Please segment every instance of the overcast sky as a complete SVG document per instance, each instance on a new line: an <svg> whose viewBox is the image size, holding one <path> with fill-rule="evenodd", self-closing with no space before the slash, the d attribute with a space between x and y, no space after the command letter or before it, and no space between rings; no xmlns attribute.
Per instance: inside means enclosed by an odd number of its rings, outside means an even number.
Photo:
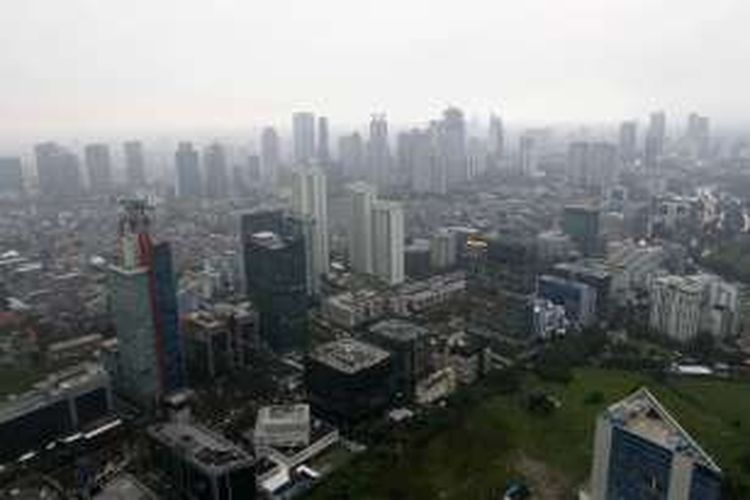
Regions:
<svg viewBox="0 0 750 500"><path fill-rule="evenodd" d="M66 131L168 130L191 127L238 127L270 123L287 127L291 111L308 109L329 115L334 123L355 124L366 121L371 111L385 111L395 123L416 123L438 113L448 103L482 116L490 109L498 109L511 121L605 121L641 116L654 107L682 114L694 109L721 120L739 122L750 116L750 1L746 0L73 0L0 0L0 136Z"/></svg>

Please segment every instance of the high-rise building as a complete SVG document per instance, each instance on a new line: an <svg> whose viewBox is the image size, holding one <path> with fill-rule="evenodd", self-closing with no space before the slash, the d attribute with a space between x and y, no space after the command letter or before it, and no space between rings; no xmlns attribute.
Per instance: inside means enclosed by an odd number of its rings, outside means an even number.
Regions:
<svg viewBox="0 0 750 500"><path fill-rule="evenodd" d="M617 151L614 145L606 142L574 142L569 145L568 160L568 169L569 179L572 185L598 193L606 193L616 180L617 176Z"/></svg>
<svg viewBox="0 0 750 500"><path fill-rule="evenodd" d="M280 210L261 210L242 214L240 224L246 292L258 311L260 322L260 335L271 348L280 352L305 348L308 340L307 323L307 312L310 256L308 242L309 233L304 222L285 214Z"/></svg>
<svg viewBox="0 0 750 500"><path fill-rule="evenodd" d="M539 157L537 142L536 138L532 135L527 133L521 136L519 140L518 169L520 174L524 176L532 176L536 175L538 169Z"/></svg>
<svg viewBox="0 0 750 500"><path fill-rule="evenodd" d="M402 205L398 202L377 200L372 206L373 248L373 273L390 285L396 285L401 283L405 280L404 263L404 219Z"/></svg>
<svg viewBox="0 0 750 500"><path fill-rule="evenodd" d="M490 163L493 169L499 169L505 152L505 137L503 123L500 116L492 113L490 117L488 142Z"/></svg>
<svg viewBox="0 0 750 500"><path fill-rule="evenodd" d="M153 243L149 234L150 220L148 213L149 208L143 200L127 199L122 201L119 235L119 262L110 267L110 301L118 343L115 383L118 390L129 399L146 407L152 407L165 395L183 387L185 383L185 370L178 312L175 277L173 271L171 250L168 242Z"/></svg>
<svg viewBox="0 0 750 500"><path fill-rule="evenodd" d="M364 144L361 135L356 132L349 135L346 135L339 138L338 154L344 176L350 179L360 179L364 176L365 160Z"/></svg>
<svg viewBox="0 0 750 500"><path fill-rule="evenodd" d="M267 127L263 129L261 136L261 151L260 155L261 159L262 175L266 182L272 185L277 185L280 163L280 153L279 138L276 130L272 127Z"/></svg>
<svg viewBox="0 0 750 500"><path fill-rule="evenodd" d="M637 157L637 122L633 121L625 121L620 124L618 145L619 149L620 160L627 164L632 163Z"/></svg>
<svg viewBox="0 0 750 500"><path fill-rule="evenodd" d="M142 143L138 141L130 141L124 143L125 168L125 172L127 184L131 187L142 187L146 185L145 161Z"/></svg>
<svg viewBox="0 0 750 500"><path fill-rule="evenodd" d="M651 113L645 141L645 162L647 167L653 168L658 164L665 152L666 134L666 114L662 111Z"/></svg>
<svg viewBox="0 0 750 500"><path fill-rule="evenodd" d="M226 198L229 193L229 187L226 155L225 148L220 143L212 143L204 149L203 158L203 163L205 179L205 192L207 197L217 199Z"/></svg>
<svg viewBox="0 0 750 500"><path fill-rule="evenodd" d="M318 295L320 288L320 277L328 274L330 263L327 206L327 197L326 178L322 170L316 166L306 169L295 171L293 182L293 211L297 216L309 218L312 225L311 244L312 248L311 293Z"/></svg>
<svg viewBox="0 0 750 500"><path fill-rule="evenodd" d="M443 117L440 123L440 131L438 143L439 147L438 161L444 162L448 187L452 187L467 180L466 163L466 127L463 113L459 108L452 107L447 109L443 112Z"/></svg>
<svg viewBox="0 0 750 500"><path fill-rule="evenodd" d="M398 146L399 168L404 174L409 176L412 190L418 193L429 193L444 194L446 190L446 179L444 175L445 171L444 166L438 160L430 132L426 130L414 129L409 131L399 134Z"/></svg>
<svg viewBox="0 0 750 500"><path fill-rule="evenodd" d="M563 306L569 321L582 327L586 327L592 324L596 319L597 294L595 289L584 283L571 279L558 276L542 275L537 279L537 294L540 298L548 300L554 304Z"/></svg>
<svg viewBox="0 0 750 500"><path fill-rule="evenodd" d="M315 138L316 134L315 127L315 114L308 112L298 112L293 114L293 131L294 161L299 165L305 165L315 159L316 151L316 147Z"/></svg>
<svg viewBox="0 0 750 500"><path fill-rule="evenodd" d="M255 473L255 460L253 456L219 434L202 427L185 423L170 422L150 426L147 430L153 468L163 474L179 498L207 500L253 500L256 496Z"/></svg>
<svg viewBox="0 0 750 500"><path fill-rule="evenodd" d="M48 142L35 145L36 166L40 193L46 196L59 197L70 197L79 196L83 189L78 157L66 149L53 142Z"/></svg>
<svg viewBox="0 0 750 500"><path fill-rule="evenodd" d="M84 153L90 189L94 192L104 192L110 190L112 186L111 163L109 147L105 144L90 144L85 147Z"/></svg>
<svg viewBox="0 0 750 500"><path fill-rule="evenodd" d="M321 164L326 165L330 161L329 138L329 133L328 118L320 116L318 120L317 137L318 141L317 146L317 159Z"/></svg>
<svg viewBox="0 0 750 500"><path fill-rule="evenodd" d="M589 205L569 205L564 208L562 226L563 232L569 236L576 243L583 255L588 257L594 255L600 250L599 221L600 210L596 207Z"/></svg>
<svg viewBox="0 0 750 500"><path fill-rule="evenodd" d="M373 207L377 199L375 187L362 182L350 185L351 201L351 217L348 237L349 243L349 258L352 270L362 274L369 274L373 272Z"/></svg>
<svg viewBox="0 0 750 500"><path fill-rule="evenodd" d="M369 139L367 145L367 172L366 179L371 183L379 187L385 187L389 185L391 181L390 177L391 171L391 156L388 135L388 125L385 115L377 115L372 115L369 128Z"/></svg>
<svg viewBox="0 0 750 500"><path fill-rule="evenodd" d="M597 419L591 480L591 500L634 500L653 499L676 500L718 500L722 498L722 471L714 461L646 388L642 388L624 399L608 407Z"/></svg>
<svg viewBox="0 0 750 500"><path fill-rule="evenodd" d="M7 194L20 194L24 192L24 180L21 159L16 157L0 157L0 195Z"/></svg>
<svg viewBox="0 0 750 500"><path fill-rule="evenodd" d="M177 178L177 195L180 197L200 197L202 193L202 183L198 152L193 147L192 143L188 142L180 142L175 155L175 163Z"/></svg>
<svg viewBox="0 0 750 500"><path fill-rule="evenodd" d="M699 115L696 113L691 113L688 118L688 123L686 135L687 145L689 153L693 158L700 159L704 159L708 156L710 147L710 126L708 117Z"/></svg>

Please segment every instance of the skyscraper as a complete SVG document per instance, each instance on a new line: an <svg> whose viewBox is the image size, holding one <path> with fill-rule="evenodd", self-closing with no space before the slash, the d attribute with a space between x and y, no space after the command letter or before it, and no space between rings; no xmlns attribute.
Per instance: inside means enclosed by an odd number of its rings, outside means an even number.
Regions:
<svg viewBox="0 0 750 500"><path fill-rule="evenodd" d="M634 500L653 499L676 500L721 500L722 471L714 461L646 388L642 388L624 399L608 407L597 419L591 480L591 500Z"/></svg>
<svg viewBox="0 0 750 500"><path fill-rule="evenodd" d="M138 141L130 141L124 143L125 169L126 180L128 185L135 188L142 187L146 185L145 162L142 143Z"/></svg>
<svg viewBox="0 0 750 500"><path fill-rule="evenodd" d="M83 187L82 183L78 157L66 149L53 142L48 142L35 145L36 166L40 192L45 196L60 197L72 197L80 195Z"/></svg>
<svg viewBox="0 0 750 500"><path fill-rule="evenodd" d="M404 223L403 210L400 203L389 201L376 201L373 205L372 212L373 224L373 266L374 274L390 285L396 285L404 282Z"/></svg>
<svg viewBox="0 0 750 500"><path fill-rule="evenodd" d="M279 138L276 130L272 127L267 127L263 129L261 136L261 162L263 179L269 184L273 185L277 184L280 165L280 153Z"/></svg>
<svg viewBox="0 0 750 500"><path fill-rule="evenodd" d="M338 150L339 158L344 176L350 179L361 179L364 173L365 157L363 141L361 135L356 132L351 134L340 137Z"/></svg>
<svg viewBox="0 0 750 500"><path fill-rule="evenodd" d="M655 167L658 163L664 154L666 135L666 114L662 111L651 113L645 143L645 162L647 167Z"/></svg>
<svg viewBox="0 0 750 500"><path fill-rule="evenodd" d="M207 197L218 199L227 197L229 193L229 189L226 154L223 145L217 143L213 143L205 148L203 155L203 162L205 179L206 183L205 190Z"/></svg>
<svg viewBox="0 0 750 500"><path fill-rule="evenodd" d="M180 142L175 155L175 163L177 178L177 195L180 197L200 197L202 193L202 184L198 153L190 142Z"/></svg>
<svg viewBox="0 0 750 500"><path fill-rule="evenodd" d="M444 172L438 163L432 137L429 131L420 129L414 129L399 134L398 145L399 169L409 176L409 181L412 190L418 193L431 193L444 194L446 190L445 178L440 174Z"/></svg>
<svg viewBox="0 0 750 500"><path fill-rule="evenodd" d="M315 133L315 114L308 112L298 112L293 114L294 162L301 165L309 164L315 157L316 152Z"/></svg>
<svg viewBox="0 0 750 500"><path fill-rule="evenodd" d="M329 252L326 177L320 168L316 167L305 169L295 170L293 182L293 210L296 215L309 218L312 225L311 238L312 253L311 286L311 293L318 294L320 290L320 276L328 274L330 257Z"/></svg>
<svg viewBox="0 0 750 500"><path fill-rule="evenodd" d="M536 138L532 135L527 133L521 136L519 140L519 174L526 176L533 176L537 173L539 157Z"/></svg>
<svg viewBox="0 0 750 500"><path fill-rule="evenodd" d="M569 236L576 244L584 256L590 257L597 253L600 247L599 232L599 222L600 210L596 207L588 205L569 205L564 208L562 226L563 232Z"/></svg>
<svg viewBox="0 0 750 500"><path fill-rule="evenodd" d="M686 135L687 146L690 155L696 159L705 159L709 153L710 143L710 127L709 118L695 113L691 113L688 118L688 123Z"/></svg>
<svg viewBox="0 0 750 500"><path fill-rule="evenodd" d="M492 168L499 169L505 152L504 146L505 142L504 129L501 117L493 113L490 115L489 126L489 132L488 143L490 163Z"/></svg>
<svg viewBox="0 0 750 500"><path fill-rule="evenodd" d="M376 192L374 187L363 182L359 182L350 186L351 200L351 217L348 237L349 241L349 258L352 270L362 274L369 274L373 272L373 231L372 216L373 206L376 201Z"/></svg>
<svg viewBox="0 0 750 500"><path fill-rule="evenodd" d="M374 114L371 118L369 129L369 139L367 145L367 172L366 179L373 184L382 187L388 186L390 182L391 157L388 136L388 125L385 115Z"/></svg>
<svg viewBox="0 0 750 500"><path fill-rule="evenodd" d="M24 192L23 170L21 160L20 158L12 157L0 157L0 195L5 194L20 194Z"/></svg>
<svg viewBox="0 0 750 500"><path fill-rule="evenodd" d="M572 185L597 193L606 193L608 189L615 181L617 177L617 151L614 145L606 142L574 142L569 145L568 162L568 168L569 180Z"/></svg>
<svg viewBox="0 0 750 500"><path fill-rule="evenodd" d="M626 164L631 163L637 158L637 123L634 121L625 121L621 123L619 131L619 141L618 143L620 159Z"/></svg>
<svg viewBox="0 0 750 500"><path fill-rule="evenodd" d="M308 246L303 222L297 218L288 216L280 210L259 210L241 215L240 228L246 291L258 311L260 322L260 335L274 351L283 352L296 349L305 349L308 341L307 325L308 275Z"/></svg>
<svg viewBox="0 0 750 500"><path fill-rule="evenodd" d="M447 174L447 180L449 188L466 181L467 180L466 163L466 129L463 112L457 108L452 107L447 109L443 113L443 118L440 125L439 146L439 160L445 163L445 170Z"/></svg>
<svg viewBox="0 0 750 500"><path fill-rule="evenodd" d="M317 159L321 164L326 165L330 160L328 119L322 116L318 118L318 134Z"/></svg>
<svg viewBox="0 0 750 500"><path fill-rule="evenodd" d="M175 278L173 272L171 250L168 242L153 243L149 234L150 220L148 213L149 208L143 200L122 200L119 235L119 262L110 267L110 301L118 343L117 367L115 381L117 387L122 394L133 401L150 408L166 394L183 387L185 382L185 371L177 305Z"/></svg>
<svg viewBox="0 0 750 500"><path fill-rule="evenodd" d="M85 162L89 179L89 186L92 192L102 192L110 190L112 186L111 171L111 162L109 148L106 144L90 144L85 147Z"/></svg>

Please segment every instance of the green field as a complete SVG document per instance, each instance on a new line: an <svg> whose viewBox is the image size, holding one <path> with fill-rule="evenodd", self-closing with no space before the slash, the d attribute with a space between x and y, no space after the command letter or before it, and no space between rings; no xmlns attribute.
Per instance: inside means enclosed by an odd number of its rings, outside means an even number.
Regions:
<svg viewBox="0 0 750 500"><path fill-rule="evenodd" d="M595 417L606 405L619 399L640 386L648 386L683 425L737 482L750 489L750 384L736 382L700 379L685 379L657 382L648 376L635 373L580 368L569 386L545 383L528 376L520 394L492 396L467 409L456 422L423 440L405 439L402 444L376 447L333 475L312 493L312 498L401 499L496 499L509 479L521 479L528 482L541 498L567 498L587 478L591 461ZM538 389L554 394L563 405L549 416L533 415L526 410L522 394ZM597 391L604 395L600 403L592 403L591 395Z"/></svg>

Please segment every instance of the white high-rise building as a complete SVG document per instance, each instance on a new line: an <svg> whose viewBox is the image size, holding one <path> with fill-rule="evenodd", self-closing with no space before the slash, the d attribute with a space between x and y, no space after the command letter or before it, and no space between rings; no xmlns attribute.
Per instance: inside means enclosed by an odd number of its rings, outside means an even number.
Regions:
<svg viewBox="0 0 750 500"><path fill-rule="evenodd" d="M699 328L704 285L702 282L693 278L673 275L656 278L652 283L651 292L650 327L678 341L688 341L697 335Z"/></svg>
<svg viewBox="0 0 750 500"><path fill-rule="evenodd" d="M293 210L296 214L309 218L313 226L311 235L312 259L311 285L313 292L317 294L320 289L320 276L328 274L330 263L328 231L326 177L320 168L316 167L297 170L294 174L293 191Z"/></svg>
<svg viewBox="0 0 750 500"><path fill-rule="evenodd" d="M363 182L359 182L350 185L351 199L351 215L349 233L349 256L352 269L356 272L364 274L369 274L373 272L373 246L372 242L373 234L372 214L373 206L376 200L376 191L374 187Z"/></svg>
<svg viewBox="0 0 750 500"><path fill-rule="evenodd" d="M400 203L389 201L377 201L373 206L372 212L373 216L373 253L374 273L384 281L391 285L401 284L404 280L404 219L402 207Z"/></svg>
<svg viewBox="0 0 750 500"><path fill-rule="evenodd" d="M294 159L295 163L300 164L307 164L316 157L315 129L315 114L308 112L298 112L293 114L292 121L293 121Z"/></svg>

